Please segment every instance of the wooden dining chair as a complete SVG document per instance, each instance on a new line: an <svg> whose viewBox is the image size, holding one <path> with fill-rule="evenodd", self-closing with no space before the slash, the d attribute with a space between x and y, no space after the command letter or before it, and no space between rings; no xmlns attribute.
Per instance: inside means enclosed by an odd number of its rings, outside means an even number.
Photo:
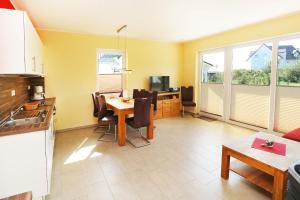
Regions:
<svg viewBox="0 0 300 200"><path fill-rule="evenodd" d="M152 103L154 106L154 112L158 111L157 110L157 107L158 93L157 91L152 91L151 94L152 99Z"/></svg>
<svg viewBox="0 0 300 200"><path fill-rule="evenodd" d="M136 130L139 135L146 143L145 145L139 145L134 144L134 142L127 137L127 141L131 144L136 148L142 147L145 146L150 145L150 141L145 137L143 136L142 132L142 128L144 127L148 127L150 124L150 112L152 100L151 96L147 98L136 98L134 102L134 117L126 119L126 124L127 124L131 127Z"/></svg>
<svg viewBox="0 0 300 200"><path fill-rule="evenodd" d="M98 117L98 111L99 113L98 107L98 103L96 99L96 96L100 95L99 94L97 91L96 93L92 93L93 107L93 115L94 117Z"/></svg>
<svg viewBox="0 0 300 200"><path fill-rule="evenodd" d="M98 118L99 112L99 105L97 97L101 94L98 92L94 92L96 93L92 93L93 107L93 116L96 118ZM104 128L108 128L108 125L106 124L101 124L99 122L94 130L94 132L98 132L99 129Z"/></svg>
<svg viewBox="0 0 300 200"><path fill-rule="evenodd" d="M144 98L152 96L150 95L152 94L148 91L144 89L138 90L140 89L133 89L133 99L140 98Z"/></svg>
<svg viewBox="0 0 300 200"><path fill-rule="evenodd" d="M184 117L184 108L187 107L196 107L196 103L194 102L193 101L193 87L191 86L187 87L183 86L181 88L181 93L182 109L182 117Z"/></svg>
<svg viewBox="0 0 300 200"><path fill-rule="evenodd" d="M106 100L104 95L99 95L97 96L98 106L99 104L98 111L99 109L98 116L98 124L108 124L108 128L104 133L104 134L99 137L98 141L112 142L117 140L117 129L118 117L116 116L114 116L114 112L110 110L107 110ZM106 135L114 135L114 139L112 140L104 139L103 137ZM114 134L110 133L111 125L115 126L114 127Z"/></svg>
<svg viewBox="0 0 300 200"><path fill-rule="evenodd" d="M133 99L142 98L146 98L151 97L152 99L152 103L154 106L154 114L156 114L157 108L158 92L156 91L148 91L144 89L141 90L135 89L133 91ZM153 127L156 128L156 126Z"/></svg>

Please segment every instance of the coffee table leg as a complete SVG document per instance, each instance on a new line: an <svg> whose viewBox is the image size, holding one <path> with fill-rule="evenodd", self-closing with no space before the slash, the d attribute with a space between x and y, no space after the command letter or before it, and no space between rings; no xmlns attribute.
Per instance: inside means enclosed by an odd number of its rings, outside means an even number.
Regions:
<svg viewBox="0 0 300 200"><path fill-rule="evenodd" d="M227 179L229 178L229 174L230 160L230 155L229 157L228 152L227 147L226 149L223 145L222 148L222 157L221 172L221 176L223 179Z"/></svg>
<svg viewBox="0 0 300 200"><path fill-rule="evenodd" d="M286 187L287 183L287 179L286 172L284 172L277 170L275 173L274 177L273 188L273 195L272 199L275 200L283 200L285 195Z"/></svg>

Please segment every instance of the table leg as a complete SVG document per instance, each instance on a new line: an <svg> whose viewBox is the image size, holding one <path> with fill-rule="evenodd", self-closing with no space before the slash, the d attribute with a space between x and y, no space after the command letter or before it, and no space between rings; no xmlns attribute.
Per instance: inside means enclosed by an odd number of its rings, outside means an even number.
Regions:
<svg viewBox="0 0 300 200"><path fill-rule="evenodd" d="M287 177L286 172L284 172L277 170L275 173L274 177L273 188L273 194L272 199L275 200L283 200L285 196L286 187L287 183Z"/></svg>
<svg viewBox="0 0 300 200"><path fill-rule="evenodd" d="M229 177L230 160L230 155L229 157L227 149L223 146L222 147L222 156L221 171L221 177L224 179L228 179Z"/></svg>
<svg viewBox="0 0 300 200"><path fill-rule="evenodd" d="M125 114L123 112L119 112L118 115L118 142L119 146L123 146L125 145L126 135L126 129L125 118Z"/></svg>
<svg viewBox="0 0 300 200"><path fill-rule="evenodd" d="M150 124L147 128L147 139L153 139L153 130L154 124L153 126L154 114L154 107L151 103L150 116Z"/></svg>

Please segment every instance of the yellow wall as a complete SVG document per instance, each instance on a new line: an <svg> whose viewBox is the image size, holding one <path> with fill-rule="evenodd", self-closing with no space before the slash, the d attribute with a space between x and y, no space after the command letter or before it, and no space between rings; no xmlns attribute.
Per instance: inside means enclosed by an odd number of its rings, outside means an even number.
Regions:
<svg viewBox="0 0 300 200"><path fill-rule="evenodd" d="M56 103L57 109L57 129L64 129L94 124L96 122L92 114L93 107L92 103L91 94L96 88L96 48L117 49L117 38L113 37L92 35L70 33L46 31L39 31L39 33L44 45L44 60L46 88L46 97L54 96L58 99ZM128 39L127 46L127 58L128 66L134 71L128 77L128 90L130 91L134 88L148 88L148 78L152 75L170 75L170 86L180 86L182 82L183 68L183 58L182 45L173 43L159 42L146 40ZM121 39L120 48L126 47Z"/></svg>
<svg viewBox="0 0 300 200"><path fill-rule="evenodd" d="M236 29L213 35L196 40L184 43L183 46L184 57L183 55L184 63L183 83L186 85L195 85L196 97L199 95L197 86L198 78L198 71L197 66L198 52L209 49L222 47L245 42L259 40L292 33L300 32L300 13L290 15L278 18L247 26Z"/></svg>
<svg viewBox="0 0 300 200"><path fill-rule="evenodd" d="M92 114L92 102L90 94L96 89L96 48L117 49L117 38L113 37L81 34L46 31L38 31L44 44L44 58L46 78L46 96L56 96L58 113L57 118L57 129L64 129L93 124L96 122ZM148 88L148 78L152 75L169 75L171 78L171 86L190 85L194 85L196 93L195 98L199 95L197 85L198 80L197 57L198 52L209 49L227 46L245 42L258 40L286 34L300 32L300 13L274 19L232 30L181 44L132 39L128 39L127 50L127 57L128 66L134 71L128 78L128 90L130 91L134 88ZM124 48L124 43L121 42L120 48Z"/></svg>

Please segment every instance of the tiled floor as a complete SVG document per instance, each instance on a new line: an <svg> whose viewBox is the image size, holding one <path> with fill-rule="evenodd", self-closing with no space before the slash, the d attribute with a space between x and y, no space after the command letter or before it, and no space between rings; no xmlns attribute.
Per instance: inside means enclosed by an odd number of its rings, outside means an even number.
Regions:
<svg viewBox="0 0 300 200"><path fill-rule="evenodd" d="M176 118L164 119L155 121L155 137L150 146L136 149L131 146L119 147L117 143L101 142L97 141L100 133L94 133L92 128L60 133L56 137L53 175L52 184L52 192L46 199L51 200L103 200L116 199L120 200L151 199L155 200L164 199L174 200L205 199L212 200L217 199L250 200L271 199L270 195L250 184L232 172L228 181L221 180L220 175L221 144L226 141L248 135L254 132L249 130L216 121L211 122L187 117L188 118Z"/></svg>

